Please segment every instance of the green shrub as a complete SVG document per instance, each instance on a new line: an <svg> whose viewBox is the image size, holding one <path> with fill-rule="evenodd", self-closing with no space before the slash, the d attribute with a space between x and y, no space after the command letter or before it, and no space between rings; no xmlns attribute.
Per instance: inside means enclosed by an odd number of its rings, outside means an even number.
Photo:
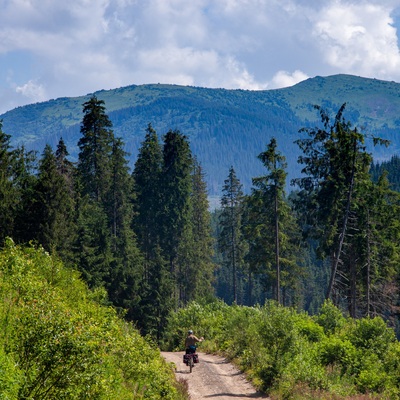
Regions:
<svg viewBox="0 0 400 400"><path fill-rule="evenodd" d="M378 393L383 391L387 385L388 381L388 377L384 370L383 365L381 361L377 355L373 354L363 358L362 369L358 374L356 379L356 383L360 392L365 393Z"/></svg>
<svg viewBox="0 0 400 400"><path fill-rule="evenodd" d="M322 365L329 366L335 365L337 364L342 366L347 364L349 360L355 352L355 348L349 340L344 340L338 337L331 337L326 338L319 343L317 347L320 361Z"/></svg>
<svg viewBox="0 0 400 400"><path fill-rule="evenodd" d="M366 398L385 399L399 399L400 381L400 344L395 340L393 331L386 326L382 319L371 319L367 318L356 321L346 317L329 301L325 302L319 314L315 318L269 301L262 307L229 306L218 301L207 304L192 303L185 309L172 314L169 319L166 342L169 346L176 342L182 342L188 328L193 327L198 335L203 335L207 338L200 348L210 351L218 350L235 361L244 370L257 386L277 399L293 399L298 398L325 399ZM206 336L206 331L213 334Z"/></svg>
<svg viewBox="0 0 400 400"><path fill-rule="evenodd" d="M371 352L382 358L387 351L390 344L396 340L394 331L388 327L381 317L374 318L365 318L353 321L346 335L354 346L365 351Z"/></svg>
<svg viewBox="0 0 400 400"><path fill-rule="evenodd" d="M189 329L193 330L196 336L203 336L207 341L200 346L207 348L213 342L217 344L219 348L223 347L226 336L222 333L226 331L226 325L227 317L232 311L231 307L221 301L217 300L210 303L201 304L197 302L192 302L185 308L180 309L173 313L169 316L167 326L163 337L162 348L169 351L183 350L184 346L184 340Z"/></svg>
<svg viewBox="0 0 400 400"><path fill-rule="evenodd" d="M292 394L296 391L297 387L306 385L311 391L322 390L327 390L329 387L329 381L326 369L318 363L313 346L304 346L301 351L292 358L287 357L287 363L283 369L276 390L282 398L291 398Z"/></svg>
<svg viewBox="0 0 400 400"><path fill-rule="evenodd" d="M329 335L334 333L342 328L346 324L346 320L341 311L333 304L331 300L326 300L322 306L320 311L315 318L315 320L319 325L323 327L325 333Z"/></svg>
<svg viewBox="0 0 400 400"><path fill-rule="evenodd" d="M325 335L323 327L318 324L312 319L304 314L301 319L298 320L295 325L300 335L301 335L311 342L318 342L324 339Z"/></svg>
<svg viewBox="0 0 400 400"><path fill-rule="evenodd" d="M23 376L16 363L12 356L5 354L4 350L0 346L0 399L17 399L19 390L23 383Z"/></svg>
<svg viewBox="0 0 400 400"><path fill-rule="evenodd" d="M173 400L183 398L178 392L171 368L162 359L158 350L147 341L130 325L118 318L115 310L98 303L95 298L104 302L104 290L90 292L80 279L77 273L68 269L41 249L19 247L8 241L7 248L0 252L0 293L2 300L0 308L0 325L3 329L0 333L0 399L40 399L44 398L62 400L87 399L110 400L162 399Z"/></svg>
<svg viewBox="0 0 400 400"><path fill-rule="evenodd" d="M385 371L391 376L391 381L393 382L393 386L397 387L400 391L400 342L396 341L397 342L390 343L387 350L385 357L383 359Z"/></svg>

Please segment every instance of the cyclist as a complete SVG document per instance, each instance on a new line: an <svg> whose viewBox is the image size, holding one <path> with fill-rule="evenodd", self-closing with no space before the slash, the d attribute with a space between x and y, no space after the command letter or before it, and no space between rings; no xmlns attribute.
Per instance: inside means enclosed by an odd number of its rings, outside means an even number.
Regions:
<svg viewBox="0 0 400 400"><path fill-rule="evenodd" d="M186 354L192 354L196 353L196 344L203 341L204 339L203 337L199 338L198 338L194 335L192 330L189 330L186 338L185 341Z"/></svg>

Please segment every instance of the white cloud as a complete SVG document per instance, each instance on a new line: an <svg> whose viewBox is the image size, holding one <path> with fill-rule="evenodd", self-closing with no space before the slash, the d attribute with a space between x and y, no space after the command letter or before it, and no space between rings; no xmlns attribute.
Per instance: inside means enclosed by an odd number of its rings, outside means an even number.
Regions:
<svg viewBox="0 0 400 400"><path fill-rule="evenodd" d="M65 2L50 0L0 0L2 19L0 27L0 100L11 98L0 105L4 109L34 101L63 96L75 96L101 89L108 89L126 85L159 82L215 87L254 89L274 88L291 85L312 76L344 73L400 81L400 60L397 34L391 16L400 14L399 0L232 0L69 0ZM6 76L12 76L12 82L6 80Z"/></svg>
<svg viewBox="0 0 400 400"><path fill-rule="evenodd" d="M45 100L47 96L46 92L43 86L31 80L26 83L22 85L15 88L15 92L27 98L31 101L36 102Z"/></svg>
<svg viewBox="0 0 400 400"><path fill-rule="evenodd" d="M269 86L269 88L280 88L292 86L310 77L305 74L305 73L299 70L297 70L292 73L290 73L286 71L278 71L274 76Z"/></svg>
<svg viewBox="0 0 400 400"><path fill-rule="evenodd" d="M363 3L336 3L323 9L318 16L319 20L315 25L315 37L319 42L321 51L326 62L335 69L343 72L386 79L400 78L400 56L396 33L390 13L391 9L384 6Z"/></svg>

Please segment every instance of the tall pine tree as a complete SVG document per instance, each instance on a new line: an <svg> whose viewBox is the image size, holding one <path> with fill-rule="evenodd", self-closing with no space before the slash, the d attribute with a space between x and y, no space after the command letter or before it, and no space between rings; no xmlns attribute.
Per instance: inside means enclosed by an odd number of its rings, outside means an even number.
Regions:
<svg viewBox="0 0 400 400"><path fill-rule="evenodd" d="M88 101L83 104L83 119L81 125L81 137L78 143L80 151L78 156L77 175L80 196L78 206L78 234L77 245L78 263L85 278L91 286L109 284L111 280L111 265L113 258L112 252L111 231L109 215L107 216L109 195L112 182L111 174L112 170L112 162L111 158L114 135L111 128L112 124L105 111L104 101L98 100L96 96L92 96Z"/></svg>
<svg viewBox="0 0 400 400"><path fill-rule="evenodd" d="M26 151L25 147L21 146L16 149L14 154L15 156L13 166L13 185L16 193L15 204L15 214L13 234L14 240L19 243L26 243L36 238L38 222L35 218L35 214L34 209L36 205L34 196L37 177L36 175L37 167L37 161L36 152L32 151Z"/></svg>
<svg viewBox="0 0 400 400"><path fill-rule="evenodd" d="M145 138L141 145L132 175L135 195L134 202L134 212L133 224L138 240L138 245L143 255L143 272L140 281L140 291L141 297L136 314L136 320L141 331L145 334L150 334L158 340L166 323L166 318L172 306L172 296L174 283L170 277L167 263L161 253L160 238L162 205L161 200L161 173L163 158L161 145L156 132L150 123L146 130Z"/></svg>
<svg viewBox="0 0 400 400"><path fill-rule="evenodd" d="M105 111L104 100L98 100L94 94L88 101L83 104L83 111L84 115L80 130L82 136L78 142L79 150L78 174L79 174L82 196L86 195L90 198L98 202L105 202L111 183L111 175L112 167L111 155L113 146L114 138L111 121Z"/></svg>
<svg viewBox="0 0 400 400"><path fill-rule="evenodd" d="M11 149L10 141L12 137L3 132L2 127L2 122L0 119L0 245L3 244L5 237L12 235L15 215L16 197L15 189L12 182L13 172L14 153Z"/></svg>
<svg viewBox="0 0 400 400"><path fill-rule="evenodd" d="M265 151L260 153L258 157L268 172L267 175L253 178L252 182L255 187L252 192L252 205L260 208L253 210L257 218L253 225L254 234L250 256L252 258L261 259L253 253L258 248L263 250L265 265L273 268L269 272L275 271L275 299L278 303L282 303L282 287L293 289L296 280L294 277L298 276L296 257L298 253L298 235L299 231L296 226L295 219L286 198L285 190L286 182L286 159L277 149L277 139L272 138ZM282 272L285 278L282 285Z"/></svg>
<svg viewBox="0 0 400 400"><path fill-rule="evenodd" d="M238 292L237 288L238 272L243 266L244 248L244 242L242 232L243 193L240 181L237 177L234 168L230 166L228 178L224 181L224 185L222 189L221 206L221 213L219 217L220 229L220 233L218 239L218 247L223 257L223 264L230 271L231 281L232 295L231 299L234 303L238 303Z"/></svg>
<svg viewBox="0 0 400 400"><path fill-rule="evenodd" d="M213 286L212 286L215 267L213 260L214 241L211 234L211 216L210 212L204 173L201 165L198 160L194 157L192 195L191 194L192 209L193 250L193 260L191 268L191 276L189 280L189 286L187 290L189 301L194 299L213 295Z"/></svg>
<svg viewBox="0 0 400 400"><path fill-rule="evenodd" d="M189 248L188 241L192 240L191 213L192 173L193 160L188 139L187 137L177 130L170 130L164 135L163 158L161 192L161 201L163 205L163 209L161 215L161 247L164 255L167 259L170 275L175 284L174 302L176 306L185 303L184 287L187 283L186 280L185 271Z"/></svg>
<svg viewBox="0 0 400 400"><path fill-rule="evenodd" d="M110 189L107 198L106 211L108 218L108 223L111 234L111 250L113 257L110 267L110 279L107 287L113 304L123 309L127 310L127 319L135 319L136 315L136 310L140 301L139 285L142 274L142 269L143 261L136 242L136 236L132 228L133 212L133 189L132 180L127 163L126 153L123 149L123 143L121 139L117 138L113 142L111 158L111 178Z"/></svg>
<svg viewBox="0 0 400 400"><path fill-rule="evenodd" d="M34 196L35 200L35 219L38 223L36 238L41 245L48 251L58 255L65 261L71 261L72 257L73 243L75 236L75 204L73 193L70 189L70 183L65 176L59 170L57 164L57 159L50 146L46 144L42 157L39 161L38 178L36 183Z"/></svg>
<svg viewBox="0 0 400 400"><path fill-rule="evenodd" d="M356 297L358 273L357 266L359 257L354 241L356 237L353 233L362 229L361 223L362 219L360 212L369 180L368 169L372 161L371 155L366 152L365 135L352 128L350 123L344 119L345 103L339 110L333 122L322 108L316 107L320 112L323 128L306 128L301 130L308 134L308 138L297 141L304 154L299 157L299 162L305 165L302 172L305 176L294 181L300 188L299 196L301 207L305 208L311 235L318 240L318 254L323 258L327 256L331 259L330 279L326 293L326 298L333 298L336 304L346 302L351 316L356 316ZM374 138L374 144L381 143L386 144L384 140Z"/></svg>

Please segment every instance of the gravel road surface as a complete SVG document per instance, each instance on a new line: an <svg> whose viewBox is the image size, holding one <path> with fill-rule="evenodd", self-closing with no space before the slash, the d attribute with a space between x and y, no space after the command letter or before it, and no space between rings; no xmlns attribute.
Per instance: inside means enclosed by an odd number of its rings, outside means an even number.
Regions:
<svg viewBox="0 0 400 400"><path fill-rule="evenodd" d="M162 352L162 354L167 361L175 364L176 368L175 372L178 380L186 380L188 384L190 396L191 400L209 399L224 400L268 399L268 397L257 392L247 380L241 372L224 358L219 356L203 353L199 353L199 363L195 365L191 374L189 368L182 362L184 352Z"/></svg>

